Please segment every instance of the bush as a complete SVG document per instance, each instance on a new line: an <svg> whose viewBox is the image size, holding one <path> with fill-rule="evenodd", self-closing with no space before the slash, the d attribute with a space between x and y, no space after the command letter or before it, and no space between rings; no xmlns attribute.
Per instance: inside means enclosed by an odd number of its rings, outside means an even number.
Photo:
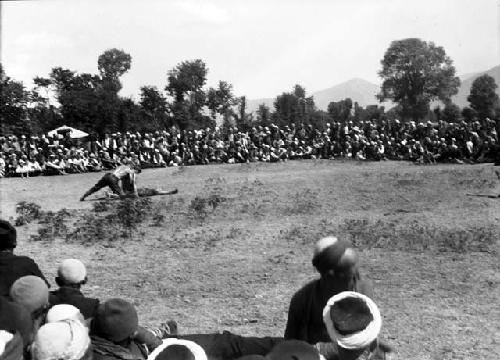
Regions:
<svg viewBox="0 0 500 360"><path fill-rule="evenodd" d="M63 238L67 236L69 229L66 223L67 219L71 214L67 209L64 208L56 212L49 211L42 214L44 215L40 217L39 222L42 226L38 230L37 234L31 236L31 240L36 241L53 241L57 238Z"/></svg>
<svg viewBox="0 0 500 360"><path fill-rule="evenodd" d="M21 226L29 223L35 220L39 219L42 214L41 207L37 203L23 201L16 204L16 214L18 215L15 220L15 226Z"/></svg>

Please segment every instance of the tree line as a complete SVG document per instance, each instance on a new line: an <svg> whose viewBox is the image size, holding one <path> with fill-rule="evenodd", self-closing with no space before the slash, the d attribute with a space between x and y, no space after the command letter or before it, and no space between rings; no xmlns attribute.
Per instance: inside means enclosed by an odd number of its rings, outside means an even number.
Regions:
<svg viewBox="0 0 500 360"><path fill-rule="evenodd" d="M0 100L1 134L39 134L65 124L102 136L106 133L131 131L148 132L165 129L175 126L182 130L213 127L220 121L224 127L237 126L242 129L253 126L309 124L321 129L328 122L338 122L385 121L397 118L403 121L443 120L449 122L482 120L489 118L500 122L500 103L496 91L497 85L492 77L483 74L474 81L468 100L471 106L460 109L450 98L457 93L460 83L451 59L440 46L418 39L410 38L392 42L383 57L379 74L383 82L377 98L381 101L390 100L396 105L388 111L377 103L363 107L349 98L331 102L326 111L316 109L313 97L307 95L304 87L297 84L291 91L282 93L275 98L272 109L263 104L253 113L248 113L246 97L235 97L232 84L220 80L216 87L206 87L208 70L207 65L199 59L182 62L166 73L166 86L162 89L152 86L141 86L139 101L118 95L122 85L120 78L132 67L132 56L121 49L108 49L97 58L98 74L80 73L60 67L54 67L47 77L34 77L34 89L27 89L22 83L8 77L0 63L1 96ZM430 109L434 101L440 101L440 105Z"/></svg>

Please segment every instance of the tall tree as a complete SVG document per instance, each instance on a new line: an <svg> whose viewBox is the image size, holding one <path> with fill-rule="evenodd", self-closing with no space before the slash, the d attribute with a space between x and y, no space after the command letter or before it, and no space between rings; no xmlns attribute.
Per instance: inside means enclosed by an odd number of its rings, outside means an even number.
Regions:
<svg viewBox="0 0 500 360"><path fill-rule="evenodd" d="M205 64L201 59L190 61L184 61L168 72L167 79L168 83L165 89L169 95L173 97L173 103L171 107L174 116L174 120L181 129L202 127L209 123L214 123L207 120L205 115L202 114L202 109L206 102L206 95L203 88L206 82L208 70Z"/></svg>
<svg viewBox="0 0 500 360"><path fill-rule="evenodd" d="M475 79L472 84L470 94L467 99L469 101L471 108L475 110L480 119L491 118L495 117L495 109L499 102L499 97L495 90L498 88L494 78L486 74Z"/></svg>
<svg viewBox="0 0 500 360"><path fill-rule="evenodd" d="M416 38L409 38L392 42L381 61L382 68L379 74L383 81L378 97L380 101L391 100L400 105L400 116L406 119L412 119L416 121L425 117L429 110L430 102L438 99L445 102L449 101L452 95L457 94L460 81L455 75L455 70L451 58L447 56L444 49L431 42L426 42Z"/></svg>
<svg viewBox="0 0 500 360"><path fill-rule="evenodd" d="M99 56L98 61L98 69L104 84L110 90L117 92L123 87L118 79L131 68L131 62L132 60L131 55L119 49L113 48L114 49L109 49Z"/></svg>
<svg viewBox="0 0 500 360"><path fill-rule="evenodd" d="M25 133L29 131L29 126L27 116L27 112L28 94L22 83L14 80L7 76L3 69L3 67L0 63L0 129L1 133Z"/></svg>
<svg viewBox="0 0 500 360"><path fill-rule="evenodd" d="M212 116L214 121L217 113L223 116L226 115L233 105L235 105L236 101L233 94L232 85L224 81L219 81L217 88L209 88L207 92L207 106Z"/></svg>

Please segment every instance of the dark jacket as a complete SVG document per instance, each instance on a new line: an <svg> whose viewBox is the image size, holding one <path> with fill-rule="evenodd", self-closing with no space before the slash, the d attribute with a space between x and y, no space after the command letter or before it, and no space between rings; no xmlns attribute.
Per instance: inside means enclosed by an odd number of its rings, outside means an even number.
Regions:
<svg viewBox="0 0 500 360"><path fill-rule="evenodd" d="M130 341L126 346L116 344L110 341L94 335L92 335L91 339L93 350L93 360L143 360L147 359L148 355L147 351L144 345L142 345L134 341Z"/></svg>
<svg viewBox="0 0 500 360"><path fill-rule="evenodd" d="M323 309L329 299L333 296L343 291L356 291L366 295L372 298L372 289L370 281L357 279L352 288L345 288L341 285L333 284L333 285L323 278L311 281L295 293L291 300L288 315L288 319L284 335L285 339L291 339L302 340L312 344L319 342L327 342L331 341L326 328L323 322Z"/></svg>
<svg viewBox="0 0 500 360"><path fill-rule="evenodd" d="M93 318L95 314L99 305L99 299L85 297L79 289L70 287L65 287L65 286L50 292L49 301L51 306L62 304L69 304L74 306L80 310L85 319Z"/></svg>
<svg viewBox="0 0 500 360"><path fill-rule="evenodd" d="M30 313L21 305L11 302L6 298L0 296L0 329L6 330L14 334L17 331L21 335L24 346L28 346L33 341L34 331L33 321Z"/></svg>
<svg viewBox="0 0 500 360"><path fill-rule="evenodd" d="M19 256L7 251L0 251L0 296L8 296L12 284L18 279L24 276L33 275L42 278L50 288L50 285L43 275L38 266L31 258L24 256Z"/></svg>

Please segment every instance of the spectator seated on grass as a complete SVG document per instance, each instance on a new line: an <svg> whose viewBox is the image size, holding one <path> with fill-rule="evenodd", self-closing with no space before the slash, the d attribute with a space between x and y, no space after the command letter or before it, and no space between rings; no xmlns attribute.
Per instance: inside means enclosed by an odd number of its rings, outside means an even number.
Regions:
<svg viewBox="0 0 500 360"><path fill-rule="evenodd" d="M15 255L14 250L17 245L17 232L14 226L7 221L3 220L0 220L0 296L8 296L12 284L18 279L27 275L32 275L40 277L49 287L49 284L43 275L38 266L30 257Z"/></svg>
<svg viewBox="0 0 500 360"><path fill-rule="evenodd" d="M21 341L21 348L26 349L32 342L34 334L33 322L30 314L24 306L16 304L5 297L0 296L0 329L8 332L13 335L19 334Z"/></svg>
<svg viewBox="0 0 500 360"><path fill-rule="evenodd" d="M32 323L31 334L27 335L27 338L32 339L45 319L46 313L49 308L49 290L45 282L40 277L29 275L20 278L13 283L9 295L12 302L24 308L25 311L30 315Z"/></svg>
<svg viewBox="0 0 500 360"><path fill-rule="evenodd" d="M93 356L91 343L87 328L81 322L73 320L65 320L61 321L51 322L42 326L38 331L31 347L31 360L92 360Z"/></svg>
<svg viewBox="0 0 500 360"><path fill-rule="evenodd" d="M297 339L313 344L330 340L327 330L323 322L322 312L327 302L332 296L344 291L356 291L372 297L372 287L371 282L361 279L358 268L358 257L349 242L335 237L326 237L321 239L316 243L312 263L319 273L321 278L309 282L294 294L291 300L288 313L288 319L284 335L285 339Z"/></svg>
<svg viewBox="0 0 500 360"><path fill-rule="evenodd" d="M51 306L62 304L69 304L77 307L86 320L87 319L94 317L97 311L99 304L99 300L97 299L84 296L81 290L82 285L86 284L88 280L86 267L80 260L74 259L65 259L60 265L55 279L56 283L59 287L57 290L51 291L49 299Z"/></svg>
<svg viewBox="0 0 500 360"><path fill-rule="evenodd" d="M332 354L326 354L325 358L344 360L353 360L358 359L365 354L368 357L374 359L385 359L385 353L393 351L387 346L379 343L378 338L382 324L382 320L380 312L376 304L368 297L359 293L350 291L346 291L338 294L329 299L323 311L323 319L329 334L336 348L330 347Z"/></svg>
<svg viewBox="0 0 500 360"><path fill-rule="evenodd" d="M79 309L72 305L66 304L59 304L51 307L48 311L46 315L45 323L49 323L63 321L68 320L77 321L87 327L87 323Z"/></svg>
<svg viewBox="0 0 500 360"><path fill-rule="evenodd" d="M148 355L148 349L143 342L137 340L136 337L138 333L138 316L134 306L130 303L121 299L111 299L99 305L96 315L91 322L90 331L93 348L93 360L115 360L119 359L126 360L136 360L147 359ZM157 344L160 345L161 341Z"/></svg>

